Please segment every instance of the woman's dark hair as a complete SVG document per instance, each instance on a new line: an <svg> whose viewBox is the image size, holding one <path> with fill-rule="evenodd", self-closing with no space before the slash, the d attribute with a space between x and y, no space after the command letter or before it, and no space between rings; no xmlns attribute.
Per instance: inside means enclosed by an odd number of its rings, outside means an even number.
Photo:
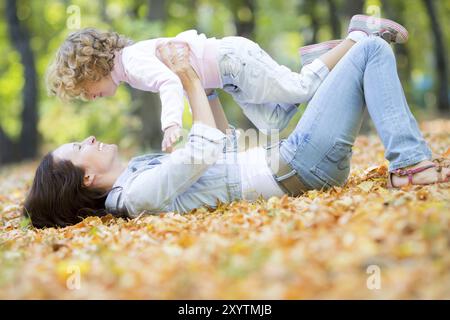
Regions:
<svg viewBox="0 0 450 320"><path fill-rule="evenodd" d="M55 161L52 153L48 153L42 160L37 169L31 189L24 203L23 214L29 217L33 226L38 228L59 226L63 227L77 223L87 216L102 216L106 214L105 207L105 202L108 192L93 188L88 188L84 186L83 181L85 172L82 168L75 166L70 160L63 160Z"/></svg>

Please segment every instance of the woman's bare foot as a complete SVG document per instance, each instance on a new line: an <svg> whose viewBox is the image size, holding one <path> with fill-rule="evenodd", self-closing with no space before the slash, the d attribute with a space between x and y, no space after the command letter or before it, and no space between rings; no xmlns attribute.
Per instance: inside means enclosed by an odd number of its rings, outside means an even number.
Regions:
<svg viewBox="0 0 450 320"><path fill-rule="evenodd" d="M442 167L439 172L439 169L437 165L436 167L432 167L420 172L416 173L412 175L412 185L424 185L431 184L442 181L450 181L450 168ZM392 174L392 186L396 188L404 186L409 184L409 180L407 175L403 176ZM403 170L410 170L435 164L434 162L426 160L412 166L401 169Z"/></svg>

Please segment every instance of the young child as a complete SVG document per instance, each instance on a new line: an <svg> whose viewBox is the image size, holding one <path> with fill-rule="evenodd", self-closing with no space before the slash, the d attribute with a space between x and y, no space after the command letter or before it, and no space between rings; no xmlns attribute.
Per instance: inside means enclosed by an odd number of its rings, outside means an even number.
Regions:
<svg viewBox="0 0 450 320"><path fill-rule="evenodd" d="M133 44L131 40L114 32L103 32L89 28L70 34L59 49L47 73L47 85L50 93L64 99L78 98L92 100L97 98L113 96L122 81L137 89L154 92L159 92L162 104L161 125L164 135L162 146L163 151L170 151L172 146L180 138L184 105L183 94L183 87L179 78L163 63L157 58L157 47L170 42L187 44L190 48L190 62L197 73L205 89L221 88L230 93L249 119L261 130L268 129L283 129L295 113L299 104L308 101L329 72L355 42L368 35L375 34L389 37L388 41L400 43L407 41L407 32L405 28L389 20L359 15L352 18L347 39L308 47L302 53L305 59L303 68L297 73L277 63L255 43L242 37L209 38L192 30L186 31L173 38L160 38L142 41ZM213 89L208 97L213 98L218 95Z"/></svg>

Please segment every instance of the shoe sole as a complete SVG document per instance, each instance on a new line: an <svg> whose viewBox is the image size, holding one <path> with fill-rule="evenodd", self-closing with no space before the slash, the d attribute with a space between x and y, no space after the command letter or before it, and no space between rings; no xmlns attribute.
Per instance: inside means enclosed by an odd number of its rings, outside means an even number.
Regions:
<svg viewBox="0 0 450 320"><path fill-rule="evenodd" d="M349 33L352 31L365 31L360 29L356 27L352 27L353 24L358 23L367 23L370 19L372 23L376 22L380 22L380 27L389 31L393 29L396 33L396 38L395 43L403 43L407 42L408 38L408 32L406 28L392 20L364 15L356 15L352 17L348 31ZM375 31L377 30L372 30Z"/></svg>
<svg viewBox="0 0 450 320"><path fill-rule="evenodd" d="M320 51L333 48L340 44L343 40L331 40L329 41L328 41L316 44L304 46L299 49L300 56L301 55L311 53L316 51Z"/></svg>
<svg viewBox="0 0 450 320"><path fill-rule="evenodd" d="M306 46L299 48L298 52L300 56L302 63L302 65L306 65L310 63L316 58L332 49L341 43L344 40L332 40L320 43Z"/></svg>

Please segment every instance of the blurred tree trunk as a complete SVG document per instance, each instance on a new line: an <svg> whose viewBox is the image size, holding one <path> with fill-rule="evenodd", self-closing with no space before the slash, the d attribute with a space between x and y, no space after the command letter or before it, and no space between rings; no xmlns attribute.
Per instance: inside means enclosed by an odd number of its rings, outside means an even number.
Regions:
<svg viewBox="0 0 450 320"><path fill-rule="evenodd" d="M305 12L310 16L311 22L310 26L312 31L310 39L306 41L306 45L308 45L318 43L318 34L320 27L320 22L316 10L317 12L316 4L316 0L305 0Z"/></svg>
<svg viewBox="0 0 450 320"><path fill-rule="evenodd" d="M107 5L108 0L100 0L100 12L102 20L108 24L111 25L111 20L108 15L107 12Z"/></svg>
<svg viewBox="0 0 450 320"><path fill-rule="evenodd" d="M345 1L345 4L343 8L343 12L346 18L350 21L351 17L357 14L364 14L364 0L352 0L350 1ZM368 134L373 132L374 130L374 126L366 107L364 114L362 126L361 127L360 133L363 134Z"/></svg>
<svg viewBox="0 0 450 320"><path fill-rule="evenodd" d="M147 149L149 148L159 150L161 149L162 136L160 116L161 118L161 109L162 107L159 93L146 92L141 90L131 89L131 95L137 111L139 114L142 124L142 130L140 136L141 144L142 148ZM147 20L151 22L156 22L165 23L167 18L166 9L166 0L148 0L148 5L149 7L147 15Z"/></svg>
<svg viewBox="0 0 450 320"><path fill-rule="evenodd" d="M22 128L18 142L12 141L0 127L0 163L4 163L17 161L34 158L37 153L38 136L37 127L37 105L38 97L36 68L35 66L34 55L31 49L29 33L25 26L20 23L17 14L17 5L16 0L7 0L6 7L6 17L11 41L13 45L19 53L24 67L24 86L22 91L23 107L21 115Z"/></svg>
<svg viewBox="0 0 450 320"><path fill-rule="evenodd" d="M130 87L129 86L132 100L132 104L138 115L141 120L142 126L141 131L139 135L140 145L143 150L152 149L157 150L161 150L162 135L160 118L161 116L161 102L159 93L148 92L139 90Z"/></svg>
<svg viewBox="0 0 450 320"><path fill-rule="evenodd" d="M348 18L350 18L354 15L359 14L363 14L364 6L364 0L351 0L349 1L345 1L344 10L345 13Z"/></svg>
<svg viewBox="0 0 450 320"><path fill-rule="evenodd" d="M236 32L238 36L240 36L251 39L254 39L255 21L255 4L254 0L231 0L230 5L231 11L233 15L233 20L236 28Z"/></svg>
<svg viewBox="0 0 450 320"><path fill-rule="evenodd" d="M335 0L326 0L328 5L329 17L330 26L332 33L334 39L340 39L341 37L341 27L339 19L338 10Z"/></svg>
<svg viewBox="0 0 450 320"><path fill-rule="evenodd" d="M149 21L158 21L165 22L167 17L166 10L166 1L164 0L148 0L149 9L148 12L147 16Z"/></svg>
<svg viewBox="0 0 450 320"><path fill-rule="evenodd" d="M132 107L141 120L142 128L139 134L140 147L144 150L152 149L157 150L161 150L162 135L160 118L161 116L161 102L159 93L155 93L139 90L129 87L132 100ZM166 12L165 0L148 0L148 12L146 18L151 22L157 22L164 23L167 17ZM137 20L137 12L133 11L136 16Z"/></svg>
<svg viewBox="0 0 450 320"><path fill-rule="evenodd" d="M395 51L397 59L397 64L400 78L406 94L406 96L411 96L411 73L412 75L411 55L407 44L393 46ZM382 4L387 18L392 19L401 24L405 26L405 20L403 14L406 10L405 6L405 2L399 1L383 0Z"/></svg>
<svg viewBox="0 0 450 320"><path fill-rule="evenodd" d="M438 78L437 82L438 86L438 93L437 91L438 99L438 110L443 114L449 115L450 107L448 99L448 65L446 59L446 51L443 37L442 32L441 25L439 21L435 6L438 1L428 0L423 0L429 16L430 20L431 27L434 39L435 54L436 64L436 71Z"/></svg>
<svg viewBox="0 0 450 320"><path fill-rule="evenodd" d="M256 9L254 0L233 0L229 2L229 7L231 12L233 16L233 20L236 30L237 36L241 36L250 39L254 39L255 23L255 15ZM239 123L246 129L251 128L255 128L254 124L245 116L240 116Z"/></svg>
<svg viewBox="0 0 450 320"><path fill-rule="evenodd" d="M7 135L3 130L1 126L0 128L0 168L2 164L4 164L13 162L21 160L18 154L17 146Z"/></svg>

